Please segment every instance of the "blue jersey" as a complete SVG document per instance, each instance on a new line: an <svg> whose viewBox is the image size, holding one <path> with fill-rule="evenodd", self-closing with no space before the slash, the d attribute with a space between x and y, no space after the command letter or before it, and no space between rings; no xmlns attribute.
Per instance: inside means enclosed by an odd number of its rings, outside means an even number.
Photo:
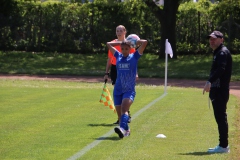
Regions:
<svg viewBox="0 0 240 160"><path fill-rule="evenodd" d="M124 55L117 51L116 51L114 55L116 57L117 63L116 61L117 75L117 79L114 88L114 95L121 95L122 93L131 92L135 92L135 83L136 79L137 67L138 59L140 58L141 54L137 51L136 51L132 54L130 54L126 57L122 56Z"/></svg>

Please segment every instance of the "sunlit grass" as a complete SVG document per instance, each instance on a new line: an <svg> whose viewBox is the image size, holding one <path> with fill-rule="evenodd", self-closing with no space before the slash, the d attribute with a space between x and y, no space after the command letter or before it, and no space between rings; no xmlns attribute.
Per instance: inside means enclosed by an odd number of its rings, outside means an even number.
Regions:
<svg viewBox="0 0 240 160"><path fill-rule="evenodd" d="M99 100L103 85L102 83L84 83L67 81L33 80L12 80L2 79L0 82L0 138L0 159L62 159L66 159L73 155L83 148L114 128L113 122L118 118L113 111L99 103ZM206 154L207 148L217 145L218 141L218 136L216 123L214 119L212 109L208 109L208 104L207 95L202 95L201 89L169 87L167 95L137 117L134 117L135 113L163 94L163 86L152 86L142 85L136 87L137 93L135 100L130 110L134 118L130 124L131 130L131 136L121 140L114 134L104 139L101 143L85 154L79 159L97 159L101 160L133 159L143 160L144 159L175 159L192 160L207 159L211 160L228 159L230 160L239 158L239 123L237 120L239 111L239 107L237 99L231 95L228 107L228 112L230 131L229 137L231 150L231 154L218 154L212 155ZM167 139L160 139L156 138L156 134L165 134ZM108 87L111 93L113 88L109 83Z"/></svg>

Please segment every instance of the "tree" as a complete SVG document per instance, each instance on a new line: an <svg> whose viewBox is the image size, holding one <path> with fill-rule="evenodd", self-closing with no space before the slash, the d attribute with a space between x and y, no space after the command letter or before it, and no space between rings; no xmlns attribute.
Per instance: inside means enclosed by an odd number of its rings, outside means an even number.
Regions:
<svg viewBox="0 0 240 160"><path fill-rule="evenodd" d="M183 0L165 0L164 2L164 6L158 6L155 2L158 2L158 0L152 1L154 0L144 0L145 4L149 7L152 12L160 22L161 24L161 32L160 49L159 58L164 58L165 56L165 41L167 38L172 47L174 54L173 58L177 58L176 47L176 31L175 33L177 14L178 8L180 4Z"/></svg>
<svg viewBox="0 0 240 160"><path fill-rule="evenodd" d="M16 6L18 4L14 1L16 0L1 0L0 3L0 14L4 16L9 16Z"/></svg>
<svg viewBox="0 0 240 160"><path fill-rule="evenodd" d="M13 0L1 0L0 3L0 35L0 47L4 46L3 47L3 50L7 49L11 44L10 43L8 38L10 37L10 31L3 28L7 28L4 26L8 26L14 14L15 9L17 5L17 3Z"/></svg>

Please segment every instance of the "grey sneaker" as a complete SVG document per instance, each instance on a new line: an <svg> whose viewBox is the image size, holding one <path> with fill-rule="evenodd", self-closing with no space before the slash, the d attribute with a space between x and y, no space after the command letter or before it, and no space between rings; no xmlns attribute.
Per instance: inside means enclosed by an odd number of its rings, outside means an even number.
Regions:
<svg viewBox="0 0 240 160"><path fill-rule="evenodd" d="M217 146L214 148L210 148L208 149L208 153L229 153L230 151L230 150L229 146L225 148L222 147L218 145L219 146Z"/></svg>
<svg viewBox="0 0 240 160"><path fill-rule="evenodd" d="M124 137L130 136L130 128L128 131L127 129L124 135Z"/></svg>

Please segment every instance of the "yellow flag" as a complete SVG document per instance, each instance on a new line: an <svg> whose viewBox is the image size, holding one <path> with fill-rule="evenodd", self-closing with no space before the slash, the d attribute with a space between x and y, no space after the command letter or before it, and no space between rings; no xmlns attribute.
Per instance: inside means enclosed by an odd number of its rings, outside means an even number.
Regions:
<svg viewBox="0 0 240 160"><path fill-rule="evenodd" d="M105 82L103 89L100 99L100 101L98 102L105 104L103 105L107 106L116 113L116 111L113 101L111 97L111 95L106 85L106 84Z"/></svg>

